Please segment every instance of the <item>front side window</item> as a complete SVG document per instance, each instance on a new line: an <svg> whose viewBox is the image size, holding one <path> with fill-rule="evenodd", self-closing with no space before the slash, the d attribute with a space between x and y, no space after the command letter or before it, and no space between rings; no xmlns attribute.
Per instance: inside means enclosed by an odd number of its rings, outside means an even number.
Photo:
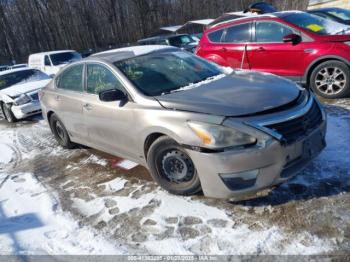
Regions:
<svg viewBox="0 0 350 262"><path fill-rule="evenodd" d="M246 24L241 24L232 26L228 28L227 28L225 36L223 40L223 42L230 43L239 43L250 42L251 40L251 24L249 23L244 23Z"/></svg>
<svg viewBox="0 0 350 262"><path fill-rule="evenodd" d="M331 20L327 19L314 15L306 13L292 13L281 18L287 22L288 22L304 29L310 32L320 35L344 34L349 31L349 26L344 25Z"/></svg>
<svg viewBox="0 0 350 262"><path fill-rule="evenodd" d="M84 64L79 64L81 65L77 65L70 67L62 72L58 77L56 81L57 87L61 89L79 92L83 92L84 88L83 87L83 72Z"/></svg>
<svg viewBox="0 0 350 262"><path fill-rule="evenodd" d="M46 80L50 79L50 77L44 73L38 70L34 69L29 69L27 70L13 72L3 75L0 76L0 90L7 88L13 85L26 83L35 81Z"/></svg>
<svg viewBox="0 0 350 262"><path fill-rule="evenodd" d="M58 66L56 65L67 64L82 59L81 55L79 53L75 52L65 52L61 53L51 54L50 57L53 65Z"/></svg>
<svg viewBox="0 0 350 262"><path fill-rule="evenodd" d="M266 21L257 21L256 26L256 42L271 43L282 43L283 41L283 37L289 34L290 34L294 33L292 29L281 24L276 22Z"/></svg>
<svg viewBox="0 0 350 262"><path fill-rule="evenodd" d="M187 52L178 51L176 52L157 52L120 61L115 62L114 64L135 86L139 90L144 94L150 96L157 96L175 91L192 84L198 83L212 77L219 75L223 73L217 66Z"/></svg>
<svg viewBox="0 0 350 262"><path fill-rule="evenodd" d="M87 92L91 94L98 94L103 91L114 89L117 89L122 90L122 85L112 72L104 66L96 64L90 64L88 65L87 66Z"/></svg>

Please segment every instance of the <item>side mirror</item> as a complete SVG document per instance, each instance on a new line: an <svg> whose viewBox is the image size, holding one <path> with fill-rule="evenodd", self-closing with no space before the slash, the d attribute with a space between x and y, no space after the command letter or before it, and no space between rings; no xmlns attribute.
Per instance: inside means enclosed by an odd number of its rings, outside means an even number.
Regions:
<svg viewBox="0 0 350 262"><path fill-rule="evenodd" d="M302 40L301 36L297 34L289 34L283 37L283 42L288 43L286 42L290 42L295 45L296 44L300 43Z"/></svg>
<svg viewBox="0 0 350 262"><path fill-rule="evenodd" d="M108 102L119 101L127 100L127 95L123 92L120 90L116 89L113 89L109 90L103 91L99 93L99 99L104 102Z"/></svg>

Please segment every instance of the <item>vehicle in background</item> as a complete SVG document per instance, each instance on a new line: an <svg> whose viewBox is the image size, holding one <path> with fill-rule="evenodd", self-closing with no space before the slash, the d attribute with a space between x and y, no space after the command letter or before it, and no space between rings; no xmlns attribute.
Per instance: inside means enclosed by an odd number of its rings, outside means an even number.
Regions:
<svg viewBox="0 0 350 262"><path fill-rule="evenodd" d="M164 188L173 194L192 195L202 190L206 196L218 198L229 198L255 192L283 182L294 176L325 148L326 118L323 108L312 93L292 82L276 76L250 71L230 71L225 69L178 48L162 46L138 46L103 52L67 66L55 78L41 93L43 116L49 122L52 132L61 146L71 148L77 143L86 145L133 161L148 167L153 178Z"/></svg>
<svg viewBox="0 0 350 262"><path fill-rule="evenodd" d="M198 44L198 37L194 37L188 34L178 34L176 35L167 35L157 36L140 40L138 42L139 45L165 45L177 47L182 49L193 53L195 50Z"/></svg>
<svg viewBox="0 0 350 262"><path fill-rule="evenodd" d="M239 19L210 29L205 32L196 51L197 55L224 66L235 68L249 69L276 74L306 85L312 88L318 95L328 98L337 98L344 97L350 94L350 35L343 35L350 31L348 26L304 12L294 11L288 11Z"/></svg>
<svg viewBox="0 0 350 262"><path fill-rule="evenodd" d="M0 72L3 71L5 71L9 69L9 66L7 65L1 65L0 68Z"/></svg>
<svg viewBox="0 0 350 262"><path fill-rule="evenodd" d="M307 11L308 13L312 14L328 19L333 20L333 21L348 25L350 25L350 10L339 8L334 8L325 8L315 9Z"/></svg>
<svg viewBox="0 0 350 262"><path fill-rule="evenodd" d="M61 51L54 51L32 54L30 55L28 61L28 65L30 68L34 68L42 71L51 76L55 75L61 68L68 64L82 59L82 56L77 52L73 50L63 50Z"/></svg>
<svg viewBox="0 0 350 262"><path fill-rule="evenodd" d="M253 4L252 4L248 6L249 7L244 10L244 14L245 13L251 12L249 13L264 14L273 13L278 11L275 7L268 3L264 2L258 2Z"/></svg>
<svg viewBox="0 0 350 262"><path fill-rule="evenodd" d="M41 112L38 92L52 80L48 75L37 69L21 68L22 69L17 69L0 72L0 109L8 122L13 122Z"/></svg>
<svg viewBox="0 0 350 262"><path fill-rule="evenodd" d="M20 68L24 68L28 67L28 64L17 64L9 66L9 70L19 69Z"/></svg>

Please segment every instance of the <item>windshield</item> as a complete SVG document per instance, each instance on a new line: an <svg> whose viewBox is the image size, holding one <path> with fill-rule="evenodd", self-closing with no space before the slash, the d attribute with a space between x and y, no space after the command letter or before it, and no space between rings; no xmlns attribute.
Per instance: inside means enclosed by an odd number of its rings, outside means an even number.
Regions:
<svg viewBox="0 0 350 262"><path fill-rule="evenodd" d="M345 34L344 33L350 28L348 26L332 21L324 18L306 13L294 13L281 18L284 20L297 26L319 35Z"/></svg>
<svg viewBox="0 0 350 262"><path fill-rule="evenodd" d="M68 63L82 59L81 55L79 53L75 52L66 52L64 53L59 53L50 55L51 60L53 65L67 64Z"/></svg>
<svg viewBox="0 0 350 262"><path fill-rule="evenodd" d="M134 85L144 94L150 96L156 96L172 92L195 83L198 83L212 77L223 73L217 66L208 62L189 53L179 51L177 52L171 52L153 53L121 61L115 62L114 65L125 74Z"/></svg>
<svg viewBox="0 0 350 262"><path fill-rule="evenodd" d="M325 11L329 14L334 16L342 20L346 20L346 21L350 20L350 11L345 9L333 9Z"/></svg>
<svg viewBox="0 0 350 262"><path fill-rule="evenodd" d="M0 76L0 90L7 88L13 85L42 80L50 79L50 77L44 73L38 70L32 69L28 70L26 70L14 72L3 75Z"/></svg>
<svg viewBox="0 0 350 262"><path fill-rule="evenodd" d="M182 36L174 37L169 39L169 43L173 46L182 47L180 46L186 45L195 41L191 38L192 37L188 35L184 35Z"/></svg>

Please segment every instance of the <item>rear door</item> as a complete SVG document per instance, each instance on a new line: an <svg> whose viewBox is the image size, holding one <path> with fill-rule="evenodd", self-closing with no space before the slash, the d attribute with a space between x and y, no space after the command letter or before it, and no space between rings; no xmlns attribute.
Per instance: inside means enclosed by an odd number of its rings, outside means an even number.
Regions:
<svg viewBox="0 0 350 262"><path fill-rule="evenodd" d="M88 63L86 72L87 76L86 81L86 90L87 94L84 100L83 110L84 118L88 131L89 139L90 143L101 150L129 158L136 159L139 157L137 155L132 149L136 140L134 135L133 128L136 123L133 122L134 118L133 113L134 102L128 102L122 101L105 102L101 101L98 94L102 91L114 89L119 89L126 93L126 91L122 84L110 68L103 64L97 63Z"/></svg>
<svg viewBox="0 0 350 262"><path fill-rule="evenodd" d="M252 40L252 23L250 22L234 25L227 27L222 38L221 42L221 46L219 50L218 50L221 55L225 60L227 66L234 68L239 68L248 69L250 68L250 64L249 60L247 56L247 50L248 50Z"/></svg>
<svg viewBox="0 0 350 262"><path fill-rule="evenodd" d="M84 64L77 64L69 67L56 78L55 83L56 87L56 91L53 95L51 102L51 106L53 110L58 116L61 120L69 133L72 139L77 142L87 140L87 130L84 122L82 112L83 104L82 99L84 95Z"/></svg>
<svg viewBox="0 0 350 262"><path fill-rule="evenodd" d="M283 42L283 37L289 34L301 34L301 33L288 26L273 20L258 20L255 24L255 42L251 46L249 53L249 57L251 69L254 70L272 73L278 75L292 78L294 80L299 81L303 73L303 58L305 54L304 49L304 43L295 44Z"/></svg>

